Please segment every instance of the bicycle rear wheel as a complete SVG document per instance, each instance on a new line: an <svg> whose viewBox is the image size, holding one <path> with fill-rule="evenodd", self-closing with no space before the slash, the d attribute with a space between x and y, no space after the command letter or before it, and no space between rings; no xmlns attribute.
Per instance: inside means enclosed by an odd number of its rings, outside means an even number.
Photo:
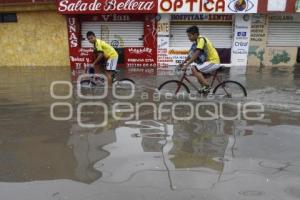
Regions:
<svg viewBox="0 0 300 200"><path fill-rule="evenodd" d="M213 93L217 99L232 99L241 100L247 97L247 92L244 86L238 82L229 80L222 82L215 87L213 91Z"/></svg>
<svg viewBox="0 0 300 200"><path fill-rule="evenodd" d="M170 80L161 84L158 88L159 91L163 93L171 93L176 95L177 94L188 93L189 95L190 91L186 84L183 83L177 80Z"/></svg>

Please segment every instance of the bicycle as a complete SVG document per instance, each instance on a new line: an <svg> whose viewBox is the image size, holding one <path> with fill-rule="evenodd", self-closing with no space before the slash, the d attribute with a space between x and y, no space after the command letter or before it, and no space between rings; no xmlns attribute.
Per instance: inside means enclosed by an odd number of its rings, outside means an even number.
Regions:
<svg viewBox="0 0 300 200"><path fill-rule="evenodd" d="M236 81L228 80L222 81L222 77L218 74L223 71L225 67L223 66L222 66L213 72L208 74L203 74L205 78L209 78L212 77L212 80L210 82L210 87L213 88L212 93L206 92L201 91L203 90L199 90L197 86L189 79L187 74L187 70L183 70L178 68L174 69L178 72L183 72L183 73L182 77L178 80L170 80L166 81L159 86L158 89L159 91L166 90L176 95L179 93L183 93L185 92L189 93L191 92L190 88L183 82L185 81L191 85L198 93L206 95L209 94L215 95L216 97L233 98L243 98L247 97L247 92L244 86L240 83ZM217 84L214 88L215 81L217 81Z"/></svg>
<svg viewBox="0 0 300 200"><path fill-rule="evenodd" d="M104 78L95 73L94 69L89 66L86 69L85 73L87 74L87 78L89 79L81 80L80 83L81 87L83 88L87 88L104 87L106 84L106 82ZM113 80L113 84L122 85L128 85L129 82L133 84L135 84L135 83L132 79L126 78L121 78L117 77L119 71L117 69L113 74L112 76Z"/></svg>

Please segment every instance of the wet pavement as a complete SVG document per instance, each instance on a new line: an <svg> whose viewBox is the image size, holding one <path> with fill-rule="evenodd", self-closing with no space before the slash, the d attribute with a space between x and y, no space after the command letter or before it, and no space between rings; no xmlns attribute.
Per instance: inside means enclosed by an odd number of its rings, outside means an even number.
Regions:
<svg viewBox="0 0 300 200"><path fill-rule="evenodd" d="M129 100L118 100L110 96L102 100L85 100L78 97L75 83L71 97L64 99L56 99L50 96L51 84L55 81L71 81L70 70L57 68L0 68L0 199L28 200L37 199L62 200L90 200L179 199L207 199L211 200L224 199L292 199L300 199L300 191L300 68L278 68L266 69L248 68L246 76L232 73L224 75L245 84L249 94L246 102L255 101L262 103L265 107L263 120L240 119L230 120L219 119L206 121L195 118L184 120L176 120L167 113L158 119L153 104L158 106L167 100L162 98L158 100L154 90L158 85L173 76L129 76L136 81L135 96ZM55 120L50 117L50 106L57 102L70 104L74 110L69 120ZM119 112L113 118L112 105L119 102L131 102L135 111L131 120L128 113ZM84 128L78 122L79 118L85 124L102 122L104 112L108 115L106 127ZM83 108L79 117L77 108L87 102L100 102L108 106L107 111L94 105ZM65 84L55 87L55 95L67 95L70 89ZM62 106L55 110L55 115L61 117L69 116L69 107ZM225 115L234 116L236 108L228 101L224 108ZM180 102L191 102L194 106L199 102L209 102L206 98L197 97L197 101L185 99ZM191 111L179 107L178 113L185 115ZM139 109L136 105L144 102L152 104ZM118 120L117 117L128 117L129 120ZM167 101L174 103L179 102L175 99Z"/></svg>

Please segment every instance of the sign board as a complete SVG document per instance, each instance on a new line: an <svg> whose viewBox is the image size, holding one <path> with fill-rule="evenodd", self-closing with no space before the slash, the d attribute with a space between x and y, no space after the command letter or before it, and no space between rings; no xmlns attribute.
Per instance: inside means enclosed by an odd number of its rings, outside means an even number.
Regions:
<svg viewBox="0 0 300 200"><path fill-rule="evenodd" d="M258 1L259 0L159 0L158 3L158 13L257 13Z"/></svg>
<svg viewBox="0 0 300 200"><path fill-rule="evenodd" d="M164 14L160 15L158 15L157 30L157 57L158 71L163 70L168 70L169 60L168 52L169 44L170 24L170 15Z"/></svg>
<svg viewBox="0 0 300 200"><path fill-rule="evenodd" d="M177 22L184 21L184 22L191 21L207 21L212 22L210 21L223 22L227 22L227 21L231 22L233 17L232 15L224 14L172 14L171 17L171 21L179 21Z"/></svg>
<svg viewBox="0 0 300 200"><path fill-rule="evenodd" d="M282 23L287 22L300 22L300 15L298 14L271 14L273 15L269 15L269 22L280 22Z"/></svg>
<svg viewBox="0 0 300 200"><path fill-rule="evenodd" d="M157 13L157 2L153 0L104 0L106 1L100 0L57 0L57 8L59 13L66 14L96 14L119 13Z"/></svg>
<svg viewBox="0 0 300 200"><path fill-rule="evenodd" d="M231 58L232 65L244 70L246 69L247 61L249 46L250 35L251 25L251 16L247 14L243 15L236 15L235 22L235 27L233 44Z"/></svg>

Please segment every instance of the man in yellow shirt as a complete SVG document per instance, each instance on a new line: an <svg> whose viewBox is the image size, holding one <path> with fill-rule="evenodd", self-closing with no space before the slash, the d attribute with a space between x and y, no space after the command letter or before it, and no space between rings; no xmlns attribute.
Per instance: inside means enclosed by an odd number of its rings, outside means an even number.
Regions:
<svg viewBox="0 0 300 200"><path fill-rule="evenodd" d="M111 86L112 84L112 76L114 72L116 69L118 61L118 54L115 49L104 41L96 38L94 32L90 31L88 32L87 33L87 38L90 43L93 44L95 53L96 53L96 58L92 64L93 67L101 62L102 58L106 60L106 69L104 72L106 76L108 81L108 85Z"/></svg>
<svg viewBox="0 0 300 200"><path fill-rule="evenodd" d="M201 90L204 92L209 92L209 89L210 90L208 81L204 78L203 73L206 74L212 72L216 70L220 67L220 59L218 53L208 38L204 37L199 34L199 30L197 26L191 26L186 30L189 40L194 43L193 44L191 48L189 56L188 56L180 66L181 67L185 70L190 64L195 65L192 69L193 74L198 80L198 81L203 87Z"/></svg>

